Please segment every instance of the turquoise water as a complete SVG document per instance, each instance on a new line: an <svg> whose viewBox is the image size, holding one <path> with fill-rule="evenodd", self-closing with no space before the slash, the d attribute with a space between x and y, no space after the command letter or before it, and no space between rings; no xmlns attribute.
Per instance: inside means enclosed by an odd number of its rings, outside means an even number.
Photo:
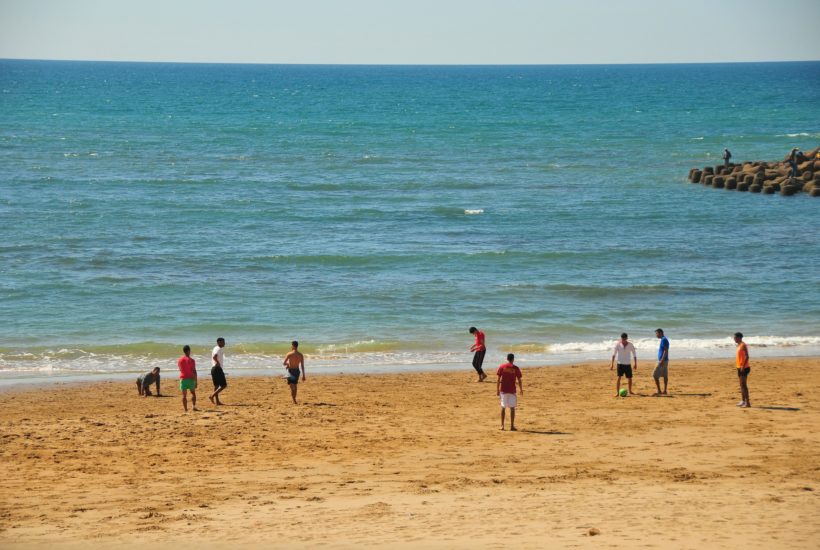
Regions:
<svg viewBox="0 0 820 550"><path fill-rule="evenodd" d="M808 150L820 145L820 63L696 65L465 67L280 66L0 61L0 271L1 375L138 371L154 364L172 366L182 344L190 343L203 362L216 336L227 337L226 366L230 369L277 369L291 339L302 340L310 364L320 369L469 368L470 325L486 330L491 364L512 349L525 365L609 357L607 347L622 330L631 334L644 358L655 353L654 327L663 326L672 343L671 357L731 356L731 332L744 331L758 356L820 353L820 200L806 196L766 196L705 188L685 181L690 167L719 163L723 146L732 149L735 160L780 159L793 145Z"/></svg>

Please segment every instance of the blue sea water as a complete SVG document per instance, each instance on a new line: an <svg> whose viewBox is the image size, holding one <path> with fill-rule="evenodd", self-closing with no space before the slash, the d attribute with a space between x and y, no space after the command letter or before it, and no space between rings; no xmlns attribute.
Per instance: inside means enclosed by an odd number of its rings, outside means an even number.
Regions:
<svg viewBox="0 0 820 550"><path fill-rule="evenodd" d="M302 340L310 369L469 368L470 325L487 332L490 365L515 350L522 364L546 364L609 357L608 345L627 330L645 358L655 353L654 328L663 326L672 343L671 357L732 356L731 333L744 331L756 355L820 354L820 200L803 194L787 198L713 189L687 183L688 168L719 163L723 147L730 147L736 161L781 159L793 145L808 150L820 145L820 63L593 66L298 66L56 62L0 60L0 327L0 376L139 371L154 365L172 366L182 344L189 343L204 363L216 336L227 337L227 370L278 368L291 339Z"/></svg>

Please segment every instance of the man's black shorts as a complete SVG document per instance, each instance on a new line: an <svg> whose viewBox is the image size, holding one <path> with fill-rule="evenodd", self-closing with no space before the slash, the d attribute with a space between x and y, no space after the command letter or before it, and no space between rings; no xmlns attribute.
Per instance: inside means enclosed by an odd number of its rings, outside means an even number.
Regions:
<svg viewBox="0 0 820 550"><path fill-rule="evenodd" d="M219 366L213 366L211 370L211 374L212 380L214 387L227 387L227 383L223 369Z"/></svg>
<svg viewBox="0 0 820 550"><path fill-rule="evenodd" d="M633 377L632 370L632 366L628 364L617 364L617 376L621 377L622 376L626 376L627 379L631 379Z"/></svg>
<svg viewBox="0 0 820 550"><path fill-rule="evenodd" d="M741 377L748 376L750 372L750 367L745 367L747 368L737 369L738 373L738 376Z"/></svg>

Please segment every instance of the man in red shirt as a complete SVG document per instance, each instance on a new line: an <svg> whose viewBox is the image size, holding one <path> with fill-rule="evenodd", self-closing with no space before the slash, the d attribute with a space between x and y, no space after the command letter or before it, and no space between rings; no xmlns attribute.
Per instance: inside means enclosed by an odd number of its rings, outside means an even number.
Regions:
<svg viewBox="0 0 820 550"><path fill-rule="evenodd" d="M475 335L475 342L469 350L475 352L473 357L472 364L479 377L477 381L481 382L488 377L484 372L482 367L484 358L486 353L485 338L483 331L479 330L475 327L470 327L469 333Z"/></svg>
<svg viewBox="0 0 820 550"><path fill-rule="evenodd" d="M188 410L187 399L187 393L190 389L192 397L192 409L197 412L196 405L196 391L197 381L196 362L190 355L192 350L188 344L183 347L184 356L178 358L178 366L180 374L180 380L179 385L182 392L182 402L186 414Z"/></svg>
<svg viewBox="0 0 820 550"><path fill-rule="evenodd" d="M518 366L513 364L514 358L514 354L511 353L507 355L507 363L500 365L497 371L497 394L500 398L501 410L501 430L505 430L505 417L506 407L510 408L511 427L511 431L518 431L515 427L515 409L517 405L516 386L516 380L523 396L522 374Z"/></svg>

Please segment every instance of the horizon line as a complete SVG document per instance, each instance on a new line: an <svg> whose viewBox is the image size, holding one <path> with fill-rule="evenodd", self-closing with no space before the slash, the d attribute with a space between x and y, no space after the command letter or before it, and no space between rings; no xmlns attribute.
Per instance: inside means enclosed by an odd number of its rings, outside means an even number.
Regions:
<svg viewBox="0 0 820 550"><path fill-rule="evenodd" d="M820 59L761 60L731 61L693 61L641 62L620 62L612 63L598 62L558 63L389 63L332 63L310 62L262 62L240 61L190 61L168 60L126 60L104 59L70 59L50 58L0 57L0 61L60 62L95 63L170 64L213 65L232 65L309 66L368 67L396 67L400 66L413 67L528 67L551 66L628 66L651 65L717 65L740 64L783 63L820 63Z"/></svg>

